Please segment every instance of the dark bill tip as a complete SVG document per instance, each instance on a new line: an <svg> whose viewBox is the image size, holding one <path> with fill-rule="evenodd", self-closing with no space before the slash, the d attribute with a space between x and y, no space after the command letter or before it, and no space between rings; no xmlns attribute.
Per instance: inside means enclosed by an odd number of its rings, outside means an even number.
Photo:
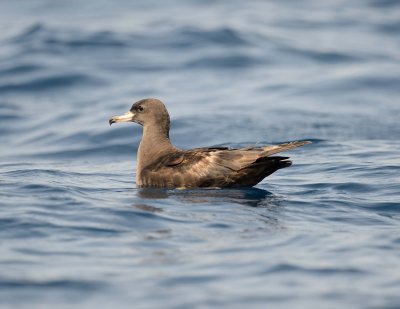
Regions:
<svg viewBox="0 0 400 309"><path fill-rule="evenodd" d="M112 118L109 119L109 123L110 127L113 123L117 122Z"/></svg>

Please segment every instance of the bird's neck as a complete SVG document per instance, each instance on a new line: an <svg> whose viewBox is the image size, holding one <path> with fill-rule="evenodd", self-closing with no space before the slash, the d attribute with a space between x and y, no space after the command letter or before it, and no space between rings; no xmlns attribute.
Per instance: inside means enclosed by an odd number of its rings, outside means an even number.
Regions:
<svg viewBox="0 0 400 309"><path fill-rule="evenodd" d="M169 126L157 126L145 125L143 128L143 135L138 149L137 160L137 182L140 182L141 173L144 168L158 160L162 156L166 153L172 150L176 149L171 143L169 137Z"/></svg>

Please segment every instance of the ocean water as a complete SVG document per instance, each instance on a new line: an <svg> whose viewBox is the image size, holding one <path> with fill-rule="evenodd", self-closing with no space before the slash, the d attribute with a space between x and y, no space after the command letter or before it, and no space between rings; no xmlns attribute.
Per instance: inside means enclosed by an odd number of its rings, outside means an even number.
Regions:
<svg viewBox="0 0 400 309"><path fill-rule="evenodd" d="M400 2L395 0L259 1L127 1L100 1L2 0L0 4L0 238L0 308L270 308L400 308ZM294 163L292 167L276 172L252 189L232 190L156 190L136 189L136 152L142 129L134 124L107 125L109 117L127 112L133 101L148 97L157 97L164 101L170 111L172 122L171 140L179 147L188 148L215 145L243 146L255 143L270 144L301 139L313 140L313 144L288 152Z"/></svg>

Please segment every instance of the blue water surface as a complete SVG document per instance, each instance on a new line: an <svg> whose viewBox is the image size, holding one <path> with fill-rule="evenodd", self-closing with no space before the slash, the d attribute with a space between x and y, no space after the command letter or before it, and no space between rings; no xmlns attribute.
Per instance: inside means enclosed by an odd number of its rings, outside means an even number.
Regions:
<svg viewBox="0 0 400 309"><path fill-rule="evenodd" d="M400 300L400 2L395 0L259 1L160 1L101 1L2 0L0 6L0 308L376 308L399 308ZM133 102L146 97L158 97L166 103L172 118L171 140L179 147L186 148L214 145L246 146L253 143L268 144L303 139L313 140L313 144L288 152L294 162L294 166L277 172L252 189L234 190L162 190L136 189L136 153L142 129L134 124L107 125L109 117L126 112Z"/></svg>

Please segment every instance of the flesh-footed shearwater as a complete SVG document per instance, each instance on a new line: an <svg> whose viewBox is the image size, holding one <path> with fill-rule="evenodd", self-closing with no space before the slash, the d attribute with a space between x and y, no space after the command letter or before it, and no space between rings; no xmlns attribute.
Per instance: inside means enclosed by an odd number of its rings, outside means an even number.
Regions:
<svg viewBox="0 0 400 309"><path fill-rule="evenodd" d="M287 167L292 164L288 157L276 156L271 155L311 143L307 141L296 141L277 145L261 147L250 147L235 149L224 147L214 147L196 148L189 150L182 150L175 147L170 141L169 135L170 127L170 116L165 106L159 99L149 98L134 103L129 111L123 115L111 117L109 124L120 122L135 122L143 126L143 135L138 149L136 183L138 187L179 188L185 189L196 188L252 187L271 174L279 169Z"/></svg>

